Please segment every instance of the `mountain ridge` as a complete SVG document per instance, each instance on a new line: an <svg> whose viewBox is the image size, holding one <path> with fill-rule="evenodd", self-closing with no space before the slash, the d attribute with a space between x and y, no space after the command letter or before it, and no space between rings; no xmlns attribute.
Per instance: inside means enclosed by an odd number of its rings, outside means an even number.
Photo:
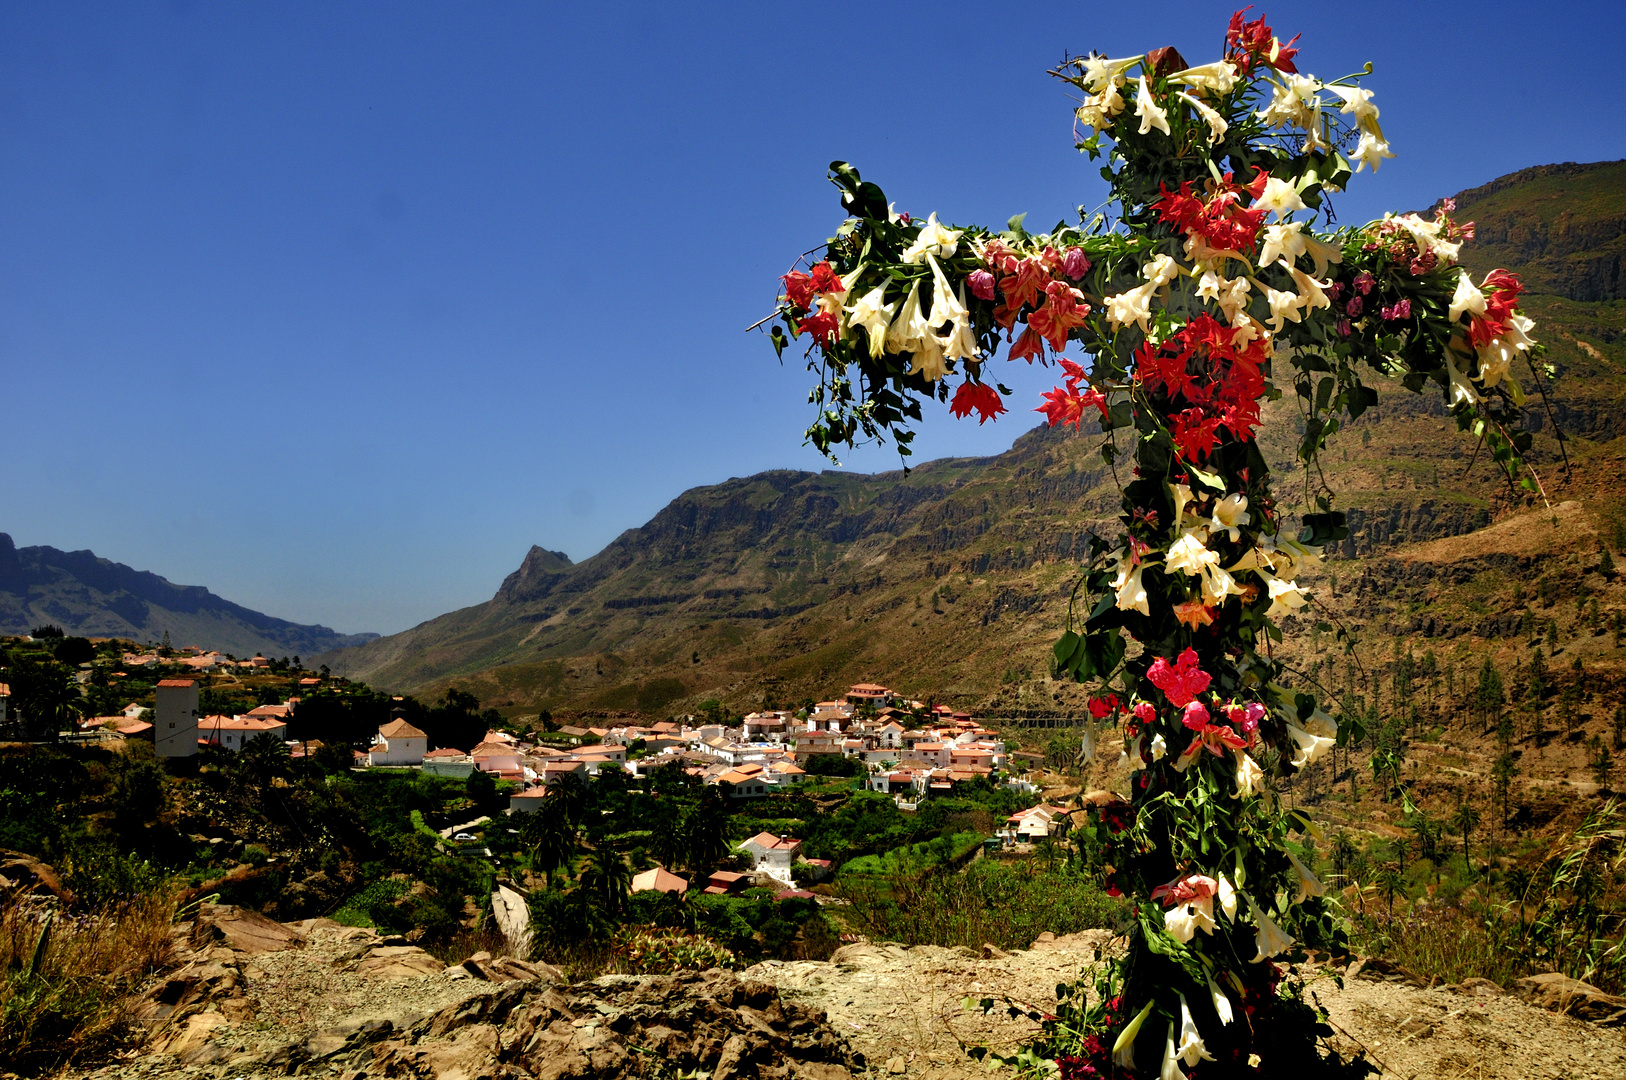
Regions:
<svg viewBox="0 0 1626 1080"><path fill-rule="evenodd" d="M1020 435L1003 455L925 462L906 474L772 471L691 489L581 563L565 565L532 553L488 600L379 641L322 658L336 669L394 689L421 691L456 685L507 711L637 709L652 712L712 695L750 707L828 692L830 682L878 680L979 708L1070 709L1074 689L1048 683L1045 659L1091 536L1119 513L1118 483L1097 452L1100 431L1065 432L1040 427ZM1524 297L1559 377L1548 405L1534 392L1526 417L1537 436L1534 462L1547 474L1559 456L1551 420L1565 429L1570 456L1579 460L1626 432L1626 301L1583 297L1619 291L1612 246L1626 242L1626 161L1530 168L1458 195L1458 218L1478 220L1490 243L1464 249L1463 263L1477 275L1504 265L1538 282ZM1361 561L1416 542L1469 534L1519 506L1482 462L1471 473L1472 439L1453 432L1442 402L1375 379L1382 405L1347 426L1321 463L1352 528L1337 557ZM1276 471L1282 503L1302 497L1305 478L1293 455L1298 417L1290 399L1268 405L1260 446ZM1591 514L1610 515L1599 486L1584 480ZM1573 497L1552 477L1553 500Z"/></svg>
<svg viewBox="0 0 1626 1080"><path fill-rule="evenodd" d="M167 631L176 645L193 644L235 654L307 655L367 643L378 634L341 634L325 626L294 623L235 604L200 586L178 585L161 576L101 557L88 549L65 551L45 545L18 548L9 533L0 533L0 633L22 634L39 625L52 623L73 635L156 640Z"/></svg>

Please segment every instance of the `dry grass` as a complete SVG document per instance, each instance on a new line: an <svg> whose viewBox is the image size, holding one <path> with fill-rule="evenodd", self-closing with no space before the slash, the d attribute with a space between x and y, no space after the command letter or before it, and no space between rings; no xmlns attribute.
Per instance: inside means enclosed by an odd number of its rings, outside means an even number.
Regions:
<svg viewBox="0 0 1626 1080"><path fill-rule="evenodd" d="M0 906L0 1070L32 1076L51 1071L71 1060L82 1062L110 1052L130 1039L126 1004L130 995L150 973L170 960L170 929L175 909L172 895L168 892L139 897L86 913L66 912L31 895Z"/></svg>

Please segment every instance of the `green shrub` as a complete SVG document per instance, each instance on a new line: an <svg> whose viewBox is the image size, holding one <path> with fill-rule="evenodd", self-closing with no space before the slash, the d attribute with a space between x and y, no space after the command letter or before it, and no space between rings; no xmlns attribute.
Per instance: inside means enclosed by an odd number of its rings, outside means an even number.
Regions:
<svg viewBox="0 0 1626 1080"><path fill-rule="evenodd" d="M937 870L885 879L854 877L837 882L836 893L850 902L842 913L852 926L872 939L917 944L979 947L986 942L1003 948L1026 948L1043 932L1066 934L1099 927L1123 934L1132 919L1127 899L1110 897L1084 876L1067 868L1045 869L1030 862L1009 865L990 859L973 863L963 874Z"/></svg>
<svg viewBox="0 0 1626 1080"><path fill-rule="evenodd" d="M738 969L744 965L733 952L707 937L668 930L634 929L620 938L615 948L618 965L630 974L667 974L684 970L702 970L712 968Z"/></svg>

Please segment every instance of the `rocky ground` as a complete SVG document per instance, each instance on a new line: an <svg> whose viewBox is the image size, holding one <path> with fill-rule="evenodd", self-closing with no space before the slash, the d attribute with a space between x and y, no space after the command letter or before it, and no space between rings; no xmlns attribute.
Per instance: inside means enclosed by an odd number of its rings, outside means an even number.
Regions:
<svg viewBox="0 0 1626 1080"><path fill-rule="evenodd" d="M1041 1007L1054 1002L1055 985L1075 980L1081 970L1122 946L1103 930L1036 942L1031 950L1007 953L985 946L983 951L871 944L845 946L828 962L763 963L741 974L776 984L784 998L819 1007L879 1072L917 1076L925 1080L969 1080L988 1076L982 1066L966 1057L962 1045L986 1044L1009 1052L1037 1028L998 1009L988 1016L962 1006L964 998L1004 998ZM1379 962L1357 963L1341 990L1331 978L1311 974L1308 988L1329 1010L1338 1048L1348 1054L1363 1049L1385 1077L1400 1080L1530 1080L1548 1078L1615 1080L1626 1075L1626 1028L1619 1027L1626 1003L1550 977L1518 988L1529 1000L1479 980L1466 987L1426 987L1402 970ZM1590 1021L1566 1014L1564 1010L1598 1017Z"/></svg>
<svg viewBox="0 0 1626 1080"><path fill-rule="evenodd" d="M123 1060L67 1076L103 1080L220 1080L281 1075L516 1080L565 1077L751 1077L832 1080L868 1075L963 1080L989 1075L964 1049L979 1044L1011 1050L1035 1031L1028 1021L964 1006L965 998L1004 998L1041 1008L1054 1000L1054 988L1122 946L1102 930L1039 942L1021 952L866 943L843 946L828 962L764 962L737 974L715 971L674 976L611 976L567 986L549 966L479 955L449 968L415 946L321 920L282 925L251 913L206 905L182 934L180 965L153 986L136 1011L150 1033L147 1047ZM1351 966L1341 990L1330 977L1307 973L1309 988L1329 1010L1342 1051L1364 1050L1388 1078L1618 1078L1626 1072L1626 1003L1553 976L1527 980L1512 995L1486 982L1429 988L1394 966L1372 961Z"/></svg>

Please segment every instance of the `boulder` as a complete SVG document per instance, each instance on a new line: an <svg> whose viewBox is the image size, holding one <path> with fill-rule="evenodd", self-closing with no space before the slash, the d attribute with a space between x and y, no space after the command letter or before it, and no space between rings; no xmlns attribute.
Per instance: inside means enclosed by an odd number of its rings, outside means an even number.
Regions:
<svg viewBox="0 0 1626 1080"><path fill-rule="evenodd" d="M403 945L399 946L379 946L368 951L357 963L356 971L365 977L396 981L415 978L444 972L444 965L431 954L416 946Z"/></svg>
<svg viewBox="0 0 1626 1080"><path fill-rule="evenodd" d="M1626 1023L1626 998L1611 995L1592 985L1558 973L1544 973L1516 980L1512 987L1513 993L1535 1005L1582 1019L1613 1026Z"/></svg>
<svg viewBox="0 0 1626 1080"><path fill-rule="evenodd" d="M194 945L201 947L211 942L218 942L235 951L251 955L297 948L305 944L306 936L298 930L247 909L230 905L206 904L200 906L193 925L192 940Z"/></svg>

